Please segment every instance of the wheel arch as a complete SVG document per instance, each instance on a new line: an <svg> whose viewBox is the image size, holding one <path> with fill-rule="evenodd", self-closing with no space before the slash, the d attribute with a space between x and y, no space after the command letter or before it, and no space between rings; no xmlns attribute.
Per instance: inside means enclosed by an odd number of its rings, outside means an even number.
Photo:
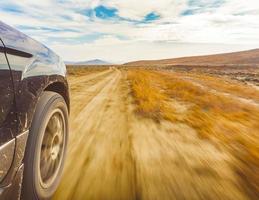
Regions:
<svg viewBox="0 0 259 200"><path fill-rule="evenodd" d="M67 105L68 110L70 113L70 106L69 91L68 93L69 89L68 90L67 85L62 82L54 82L47 85L43 91L50 91L55 92L61 95L64 99Z"/></svg>

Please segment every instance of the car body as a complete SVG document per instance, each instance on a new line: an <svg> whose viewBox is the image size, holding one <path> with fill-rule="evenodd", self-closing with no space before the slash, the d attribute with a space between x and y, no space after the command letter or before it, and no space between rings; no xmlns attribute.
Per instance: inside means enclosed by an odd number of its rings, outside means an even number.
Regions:
<svg viewBox="0 0 259 200"><path fill-rule="evenodd" d="M66 76L66 68L60 57L48 48L40 43L0 21L0 109L0 199L19 199L20 197L24 166L24 156L26 149L26 145L27 141L30 136L30 129L35 113L36 107L41 95L45 91L51 91L60 95L64 98L66 105L69 111L69 91Z"/></svg>

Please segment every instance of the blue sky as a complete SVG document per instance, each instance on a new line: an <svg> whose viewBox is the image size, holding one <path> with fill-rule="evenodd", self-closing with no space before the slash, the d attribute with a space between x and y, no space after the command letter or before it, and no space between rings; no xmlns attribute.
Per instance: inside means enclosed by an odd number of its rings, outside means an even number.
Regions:
<svg viewBox="0 0 259 200"><path fill-rule="evenodd" d="M78 61L98 58L117 63L141 59L153 59L168 58L184 56L206 54L235 51L259 47L259 4L258 0L149 0L142 1L136 0L36 0L0 0L0 20L8 24L13 26L50 47L63 57L64 60L71 60Z"/></svg>

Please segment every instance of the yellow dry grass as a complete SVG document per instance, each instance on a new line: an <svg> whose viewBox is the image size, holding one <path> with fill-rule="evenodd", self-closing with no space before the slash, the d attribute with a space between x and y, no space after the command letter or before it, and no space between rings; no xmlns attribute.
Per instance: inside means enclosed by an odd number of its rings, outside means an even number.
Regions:
<svg viewBox="0 0 259 200"><path fill-rule="evenodd" d="M108 69L108 67L90 67L84 66L86 67L82 66L83 67L78 66L76 67L72 66L68 66L67 69L68 75L75 77L79 76L83 76L87 75L91 73L95 73L99 71L102 71Z"/></svg>
<svg viewBox="0 0 259 200"><path fill-rule="evenodd" d="M205 83L207 86L220 91L232 94L238 96L252 99L256 101L259 101L259 94L258 90L255 89L248 85L246 85L240 82L231 80L227 78L223 78L209 75L199 74L186 73L186 76L189 77L193 78L197 80L202 83ZM180 73L179 73L180 75L182 74Z"/></svg>
<svg viewBox="0 0 259 200"><path fill-rule="evenodd" d="M238 99L222 95L209 92L182 78L187 74L175 73L165 73L156 71L138 70L132 70L128 72L128 78L131 84L132 92L137 105L137 110L142 116L146 116L156 120L166 119L175 123L184 123L194 128L199 135L204 138L215 141L226 149L230 151L237 161L237 164L233 164L233 168L239 177L243 188L247 191L252 198L259 198L259 107L239 102ZM250 91L244 91L243 86L235 85L232 82L229 87L224 81L220 87L221 82L215 82L212 77L207 78L203 76L202 79L205 84L207 79L209 84L224 89L226 92L231 90L233 92L245 95L249 98L256 95L250 94ZM169 102L177 102L186 105L186 109L184 113L179 113L176 106Z"/></svg>
<svg viewBox="0 0 259 200"><path fill-rule="evenodd" d="M173 108L168 105L169 97L165 94L163 86L165 86L164 80L159 78L158 74L147 71L142 71L129 71L128 77L131 81L132 93L135 98L135 101L137 105L136 112L144 116L150 117L155 120L158 121L164 118L174 120L174 115Z"/></svg>

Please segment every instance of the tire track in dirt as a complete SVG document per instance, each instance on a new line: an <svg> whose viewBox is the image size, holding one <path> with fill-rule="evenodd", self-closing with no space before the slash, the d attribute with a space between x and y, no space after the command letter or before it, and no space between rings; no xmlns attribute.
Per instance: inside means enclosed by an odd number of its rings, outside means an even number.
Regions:
<svg viewBox="0 0 259 200"><path fill-rule="evenodd" d="M121 104L123 97L120 93L121 80L122 76L121 71L116 70L106 78L110 81L98 85L103 87L78 114L74 122L76 126L72 124L71 131L75 139L70 144L70 148L64 177L59 190L56 195L56 199L108 199L135 199L134 164L132 160L131 149L131 141L127 126L128 122L127 115L121 113L127 113L125 105ZM95 88L95 84L91 88Z"/></svg>
<svg viewBox="0 0 259 200"><path fill-rule="evenodd" d="M110 69L99 72L95 73L91 73L87 75L85 75L78 77L72 77L70 81L70 84L73 85L71 86L76 85L87 82L88 81L93 80L97 78L108 74L112 72L113 71L109 68Z"/></svg>
<svg viewBox="0 0 259 200"><path fill-rule="evenodd" d="M78 119L78 115L85 106L99 93L110 80L112 75L115 72L109 71L109 73L101 74L97 73L99 74L93 78L89 79L88 77L86 82L83 81L84 77L82 79L79 86L77 82L78 88L78 90L74 88L74 89L71 90L75 90L76 95L72 95L71 100L71 111L72 109L71 116L71 124L74 125L78 125L75 123L79 122L79 124L83 122L76 119Z"/></svg>

